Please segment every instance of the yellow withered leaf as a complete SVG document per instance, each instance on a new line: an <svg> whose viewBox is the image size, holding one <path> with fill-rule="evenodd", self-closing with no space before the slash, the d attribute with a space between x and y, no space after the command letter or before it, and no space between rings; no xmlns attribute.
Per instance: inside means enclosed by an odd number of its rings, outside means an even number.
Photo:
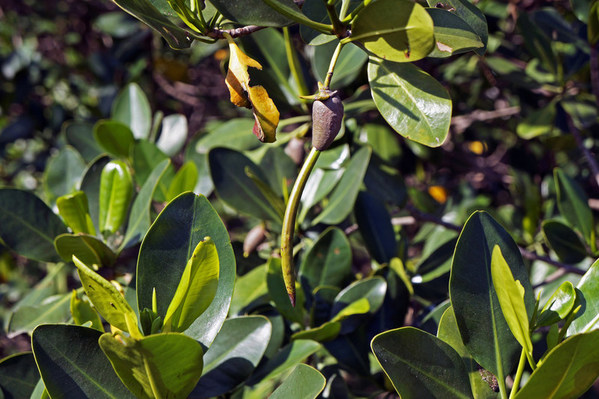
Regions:
<svg viewBox="0 0 599 399"><path fill-rule="evenodd" d="M248 71L248 67L253 67L262 70L262 66L255 60L249 57L241 51L230 36L226 35L229 45L230 55L228 72L226 78L226 84L229 89L231 102L237 106L241 107L252 108L255 119L255 124L252 132L263 142L275 142L276 129L279 121L279 111L265 89L261 86L256 86L250 87L249 83L250 79Z"/></svg>

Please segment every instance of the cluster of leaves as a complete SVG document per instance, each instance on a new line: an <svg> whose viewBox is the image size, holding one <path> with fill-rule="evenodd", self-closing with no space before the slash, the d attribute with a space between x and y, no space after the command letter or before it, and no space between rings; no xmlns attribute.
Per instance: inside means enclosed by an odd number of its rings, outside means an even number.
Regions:
<svg viewBox="0 0 599 399"><path fill-rule="evenodd" d="M431 2L428 7L408 1L305 1L300 9L293 1L115 1L118 5L158 31L172 47L183 49L194 40L227 39L231 55L227 80L233 104L252 108L240 118L208 124L203 133L189 141L185 115L154 113L139 85L127 84L100 120L65 124L60 149L46 164L40 195L13 188L0 188L0 238L6 249L43 265L48 275L13 306L5 323L8 334L30 333L33 352L15 355L0 362L0 386L7 397L234 397L346 398L382 395L394 388L401 397L507 397L506 376L514 376L510 394L519 398L580 397L597 378L597 268L596 228L587 193L590 177L578 154L587 150L581 137L598 125L588 64L597 60L596 5L574 0L573 12L553 9L520 10L515 24L505 3L482 1L481 11L466 1ZM295 307L290 304L278 254L278 239L310 124L305 96L331 72L330 86L344 91L345 117L339 138L317 159L299 201L295 247L298 281ZM452 105L448 92L431 74L448 84L458 111L496 106L495 124L485 125L484 116L467 115L443 148L451 123ZM249 34L234 43L232 25L247 26ZM74 269L82 286L69 293ZM306 45L299 53L292 39L298 33ZM502 120L516 107L526 116ZM526 44L521 50L512 44L514 37ZM273 28L253 31L250 24ZM299 32L287 27L299 22Z"/></svg>

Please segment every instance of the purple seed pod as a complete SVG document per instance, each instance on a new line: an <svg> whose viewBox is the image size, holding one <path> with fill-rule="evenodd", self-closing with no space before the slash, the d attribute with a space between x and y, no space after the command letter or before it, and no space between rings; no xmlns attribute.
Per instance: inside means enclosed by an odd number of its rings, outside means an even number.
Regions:
<svg viewBox="0 0 599 399"><path fill-rule="evenodd" d="M321 151L326 150L334 140L340 130L344 114L344 109L343 104L337 92L331 92L329 98L325 100L318 100L314 101L312 111L312 146Z"/></svg>

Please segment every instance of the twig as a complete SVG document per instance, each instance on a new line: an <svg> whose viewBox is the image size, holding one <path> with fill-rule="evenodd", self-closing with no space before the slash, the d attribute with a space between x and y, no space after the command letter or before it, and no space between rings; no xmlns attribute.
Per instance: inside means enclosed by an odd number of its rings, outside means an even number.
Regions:
<svg viewBox="0 0 599 399"><path fill-rule="evenodd" d="M518 114L520 113L520 106L514 106L490 111L478 110L466 115L454 116L451 121L451 123L457 134L461 133L469 127L474 121L486 121Z"/></svg>
<svg viewBox="0 0 599 399"><path fill-rule="evenodd" d="M577 127L575 125L570 115L566 116L568 127L570 132L573 136L579 148L583 153L592 172L594 176L595 182L599 188L599 167L594 157L588 149L584 145L581 134Z"/></svg>
<svg viewBox="0 0 599 399"><path fill-rule="evenodd" d="M583 275L585 271L564 263L554 260L547 256L537 254L518 245L522 257L529 260L536 260L541 261L556 267L563 271L562 274L569 273ZM442 220L436 216L424 213L417 209L413 206L408 204L406 208L410 213L414 219L429 222L431 222L457 232L461 232L462 227ZM547 278L549 279L553 279L547 282L553 281L562 275L556 277L552 275Z"/></svg>
<svg viewBox="0 0 599 399"><path fill-rule="evenodd" d="M249 35L257 31L266 28L263 26L249 25L243 27L232 29L213 29L206 34L206 36L217 39L225 39L225 33L229 34L233 38Z"/></svg>

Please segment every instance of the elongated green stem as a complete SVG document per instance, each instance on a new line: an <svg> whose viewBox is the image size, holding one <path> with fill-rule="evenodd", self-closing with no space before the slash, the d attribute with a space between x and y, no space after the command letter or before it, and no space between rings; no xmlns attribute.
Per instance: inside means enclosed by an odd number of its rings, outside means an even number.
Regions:
<svg viewBox="0 0 599 399"><path fill-rule="evenodd" d="M294 48L290 33L288 28L284 27L283 29L285 44L286 53L287 59L290 69L291 74L296 84L300 96L307 96L309 93L301 69L295 48ZM303 101L301 104L303 110L307 111L308 109L305 103Z"/></svg>
<svg viewBox="0 0 599 399"><path fill-rule="evenodd" d="M281 238L281 260L283 275L287 292L293 306L295 306L295 273L293 263L293 240L295 228L295 222L301 196L308 178L320 154L319 150L312 148L305 161L293 186L286 208L283 223Z"/></svg>
<svg viewBox="0 0 599 399"><path fill-rule="evenodd" d="M533 371L537 368L536 363L533 357L528 353L526 353L526 356L528 360L530 366Z"/></svg>
<svg viewBox="0 0 599 399"><path fill-rule="evenodd" d="M511 392L509 398L510 399L514 398L519 388L519 387L526 362L526 360L527 356L523 347L521 354L517 370Z"/></svg>
<svg viewBox="0 0 599 399"><path fill-rule="evenodd" d="M339 18L339 17L335 8L334 2L324 0L327 11L328 16L332 23L334 32L338 36L343 36L345 33L345 27Z"/></svg>
<svg viewBox="0 0 599 399"><path fill-rule="evenodd" d="M328 71L323 84L324 88L327 89L329 88L333 75L335 67L342 49L345 43L344 44L341 40L337 46L335 50L331 59Z"/></svg>
<svg viewBox="0 0 599 399"><path fill-rule="evenodd" d="M359 5L347 16L342 19L342 22L345 23L351 22L361 10L371 2L371 0L365 0Z"/></svg>

